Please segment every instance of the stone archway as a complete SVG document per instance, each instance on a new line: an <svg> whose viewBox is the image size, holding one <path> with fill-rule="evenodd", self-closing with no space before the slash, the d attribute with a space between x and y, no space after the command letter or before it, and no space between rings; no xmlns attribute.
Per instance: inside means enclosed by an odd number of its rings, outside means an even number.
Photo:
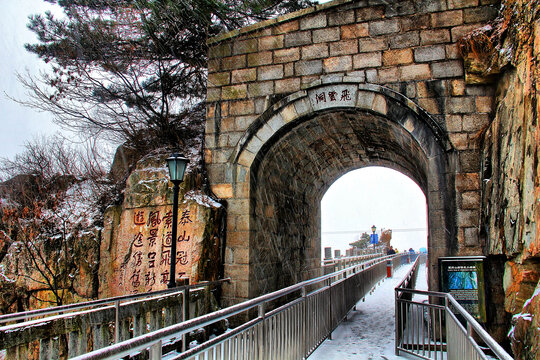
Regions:
<svg viewBox="0 0 540 360"><path fill-rule="evenodd" d="M271 278L276 271L287 272L285 268L274 266L282 254L295 264L288 273L300 279L315 271L316 254L311 243L317 236L315 229L303 223L302 235L272 231L295 219L296 213L280 213L287 210L255 207L271 199L277 206L284 202L305 215L319 217L318 208L310 205L330 181L349 168L360 167L367 163L383 162L408 174L423 187L428 202L431 273L431 289L437 289L437 257L444 255L478 255L484 253L485 244L480 232L481 158L478 135L490 123L494 93L492 85L467 85L457 42L466 33L482 26L495 15L485 5L465 1L425 0L406 3L392 0L383 3L352 0L341 0L327 3L259 23L209 39L208 79L205 159L212 193L228 202L227 223L227 243L224 260L226 273L234 280L224 290L223 305L234 303L294 280L284 275L282 282ZM287 252L260 257L268 241L262 234L269 231L260 227L267 227L286 244L295 243ZM277 157L282 164L294 163L296 168L284 180L265 178L278 171L271 164L271 157ZM372 124L346 130L343 118L353 123ZM355 141L362 144L373 137L371 143L365 143L365 154L357 153ZM324 138L316 139L311 131L330 131ZM290 190L267 192L262 189L277 188L283 184ZM332 144L334 135L339 138L340 146ZM307 175L314 184L301 183ZM310 162L316 164L312 171L308 171ZM332 86L323 94L316 91ZM322 158L319 152L334 155Z"/></svg>
<svg viewBox="0 0 540 360"><path fill-rule="evenodd" d="M425 193L428 207L429 243L433 287L437 282L436 258L449 254L457 245L452 243L456 240L454 177L454 151L444 132L426 112L402 95L382 86L359 83L350 78L340 78L327 83L318 82L283 99L269 108L249 126L230 156L232 192L237 198L244 198L243 202L233 201L230 210L228 252L230 260L238 259L238 254L244 254L243 263L226 261L226 273L235 279L235 297L238 301L244 291L245 297L253 297L319 274L320 246L320 199L329 186L341 175L353 169L369 165L381 165L395 169L411 177ZM245 231L236 231L241 218Z"/></svg>

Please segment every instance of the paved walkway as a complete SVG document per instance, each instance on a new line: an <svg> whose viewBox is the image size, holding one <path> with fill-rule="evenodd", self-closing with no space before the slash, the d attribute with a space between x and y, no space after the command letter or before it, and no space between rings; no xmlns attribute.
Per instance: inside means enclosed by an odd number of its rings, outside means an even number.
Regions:
<svg viewBox="0 0 540 360"><path fill-rule="evenodd" d="M348 359L365 360L374 360L413 359L413 357L403 356L396 356L394 350L395 333L394 310L395 303L394 296L394 289L410 269L412 264L402 266L396 270L392 278L386 279L375 290L372 295L366 296L365 302L357 302L356 310L350 313L347 320L341 323L332 335L332 340L328 339L322 343L316 351L310 356L308 360L343 360ZM427 288L426 265L420 265L416 288L423 289Z"/></svg>

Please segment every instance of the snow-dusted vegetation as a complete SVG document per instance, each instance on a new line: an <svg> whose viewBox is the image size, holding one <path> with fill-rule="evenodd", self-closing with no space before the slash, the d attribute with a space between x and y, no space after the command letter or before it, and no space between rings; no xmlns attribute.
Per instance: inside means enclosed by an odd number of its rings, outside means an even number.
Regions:
<svg viewBox="0 0 540 360"><path fill-rule="evenodd" d="M1 313L24 310L30 308L64 304L82 299L92 298L95 292L93 275L99 262L99 246L102 223L103 194L108 194L111 188L104 174L96 164L83 161L82 154L59 138L52 137L28 144L25 152L12 161L4 159L1 164L3 176L9 178L0 185L1 196L0 209L2 216L0 224L1 262L0 292L3 296L0 305Z"/></svg>

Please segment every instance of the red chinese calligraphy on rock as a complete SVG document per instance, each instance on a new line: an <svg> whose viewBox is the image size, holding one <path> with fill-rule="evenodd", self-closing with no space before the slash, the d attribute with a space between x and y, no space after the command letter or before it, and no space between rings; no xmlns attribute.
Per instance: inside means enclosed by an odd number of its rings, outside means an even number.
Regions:
<svg viewBox="0 0 540 360"><path fill-rule="evenodd" d="M168 229L171 227L172 223L172 212L173 211L169 210L162 219L163 224L164 222L164 227Z"/></svg>
<svg viewBox="0 0 540 360"><path fill-rule="evenodd" d="M187 235L186 237L186 232L184 229L183 234L182 234L178 237L177 242L189 242L190 238L190 235Z"/></svg>
<svg viewBox="0 0 540 360"><path fill-rule="evenodd" d="M148 219L147 226L154 228L161 224L161 218L159 217L160 211L151 211L149 214Z"/></svg>
<svg viewBox="0 0 540 360"><path fill-rule="evenodd" d="M179 251L178 250L177 255L176 263L182 265L187 265L188 263L188 255L186 251Z"/></svg>
<svg viewBox="0 0 540 360"><path fill-rule="evenodd" d="M134 266L136 267L140 267L142 264L143 257L143 253L140 251L136 251L133 256L134 262Z"/></svg>
<svg viewBox="0 0 540 360"><path fill-rule="evenodd" d="M192 221L190 218L190 211L188 210L184 210L182 213L182 215L179 222L180 222L181 225L185 225L188 223L192 223Z"/></svg>
<svg viewBox="0 0 540 360"><path fill-rule="evenodd" d="M169 279L169 274L170 274L168 270L167 270L161 273L160 285L161 284L167 284Z"/></svg>
<svg viewBox="0 0 540 360"><path fill-rule="evenodd" d="M155 246L157 237L158 235L158 229L156 228L154 229L150 229L148 238L147 239L150 247L151 247Z"/></svg>
<svg viewBox="0 0 540 360"><path fill-rule="evenodd" d="M176 261L177 280L181 277L191 278L192 269L190 264L198 259L200 252L198 238L201 234L196 220L200 210L194 206L187 206L179 209L177 239L172 238L172 211L170 206L157 206L152 208L126 210L122 215L122 221L126 222L131 226L123 227L117 239L125 239L117 250L118 254L118 267L114 269L114 286L109 290L113 296L129 293L154 291L165 288L168 283L170 275L169 270L172 261ZM177 241L176 257L171 253L172 241ZM325 97L329 97L326 92Z"/></svg>
<svg viewBox="0 0 540 360"><path fill-rule="evenodd" d="M134 288L136 288L141 285L140 278L139 280L140 273L140 269L136 269L138 270L135 270L130 278L131 284Z"/></svg>
<svg viewBox="0 0 540 360"><path fill-rule="evenodd" d="M139 210L134 212L134 225L144 225L145 223L144 212L143 210Z"/></svg>
<svg viewBox="0 0 540 360"><path fill-rule="evenodd" d="M150 252L147 254L148 258L148 267L151 268L155 268L155 261L157 254L156 252Z"/></svg>
<svg viewBox="0 0 540 360"><path fill-rule="evenodd" d="M167 231L162 237L162 246L163 248L167 247L168 248L172 246L172 231Z"/></svg>
<svg viewBox="0 0 540 360"><path fill-rule="evenodd" d="M138 232L135 236L133 242L133 246L138 247L142 247L144 245L143 242L143 236L141 232Z"/></svg>
<svg viewBox="0 0 540 360"><path fill-rule="evenodd" d="M162 257L161 255L160 265L167 264L165 265L170 265L171 261L171 250L169 249L162 251Z"/></svg>
<svg viewBox="0 0 540 360"><path fill-rule="evenodd" d="M153 286L156 282L155 273L152 271L150 271L145 274L145 286Z"/></svg>

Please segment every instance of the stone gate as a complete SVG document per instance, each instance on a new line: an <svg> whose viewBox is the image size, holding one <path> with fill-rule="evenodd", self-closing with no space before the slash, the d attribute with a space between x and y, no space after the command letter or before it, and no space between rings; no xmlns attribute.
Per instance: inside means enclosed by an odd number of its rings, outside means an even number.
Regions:
<svg viewBox="0 0 540 360"><path fill-rule="evenodd" d="M205 159L213 192L228 203L227 237L225 255L225 274L234 280L225 290L225 305L262 294L319 274L320 248L320 200L330 185L348 171L370 165L379 165L395 169L411 177L425 193L428 209L428 232L430 288L438 290L437 259L441 256L483 254L483 243L479 237L480 205L480 148L478 133L490 123L494 93L493 87L467 81L457 45L458 39L495 16L497 7L494 0L419 0L413 1L337 0L254 25L210 39Z"/></svg>

